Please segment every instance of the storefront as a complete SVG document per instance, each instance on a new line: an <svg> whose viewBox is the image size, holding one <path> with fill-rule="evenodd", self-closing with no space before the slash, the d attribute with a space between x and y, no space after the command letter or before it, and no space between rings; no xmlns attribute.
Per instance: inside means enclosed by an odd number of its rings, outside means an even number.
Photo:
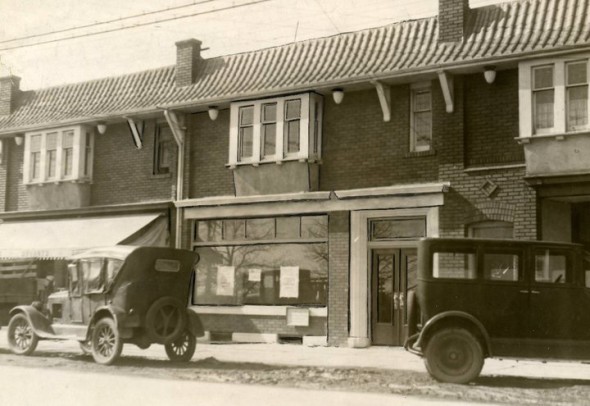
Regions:
<svg viewBox="0 0 590 406"><path fill-rule="evenodd" d="M269 342L288 340L313 345L344 345L362 347L372 345L399 345L403 344L406 301L406 291L415 281L415 243L421 237L438 235L438 211L449 184L440 183L328 192L314 192L260 196L193 199L179 202L178 206L183 210L184 225L190 232L190 247L200 254L193 304L213 340Z"/></svg>

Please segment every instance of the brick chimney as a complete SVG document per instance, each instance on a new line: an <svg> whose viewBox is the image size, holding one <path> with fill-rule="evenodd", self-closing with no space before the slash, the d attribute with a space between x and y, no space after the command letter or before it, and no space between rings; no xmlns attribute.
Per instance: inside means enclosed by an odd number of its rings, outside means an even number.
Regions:
<svg viewBox="0 0 590 406"><path fill-rule="evenodd" d="M176 73L175 78L177 87L187 86L192 84L195 82L198 65L201 58L200 54L201 50L201 41L194 39L189 39L177 42L176 43L177 50Z"/></svg>
<svg viewBox="0 0 590 406"><path fill-rule="evenodd" d="M438 39L439 42L459 42L463 40L469 11L469 0L439 0L438 25L439 34Z"/></svg>
<svg viewBox="0 0 590 406"><path fill-rule="evenodd" d="M20 90L20 82L21 78L16 76L7 76L3 77L0 77L0 116L6 116L11 114L14 108L16 101L16 96Z"/></svg>

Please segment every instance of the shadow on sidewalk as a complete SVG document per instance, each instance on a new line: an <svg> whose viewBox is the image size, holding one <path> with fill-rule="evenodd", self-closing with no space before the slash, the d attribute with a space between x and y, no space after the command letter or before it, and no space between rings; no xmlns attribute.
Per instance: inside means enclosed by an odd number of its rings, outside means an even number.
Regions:
<svg viewBox="0 0 590 406"><path fill-rule="evenodd" d="M532 378L512 376L483 376L474 381L475 385L493 388L508 388L531 389L551 389L570 388L576 386L581 386L590 387L590 377L587 379L571 379L549 378Z"/></svg>

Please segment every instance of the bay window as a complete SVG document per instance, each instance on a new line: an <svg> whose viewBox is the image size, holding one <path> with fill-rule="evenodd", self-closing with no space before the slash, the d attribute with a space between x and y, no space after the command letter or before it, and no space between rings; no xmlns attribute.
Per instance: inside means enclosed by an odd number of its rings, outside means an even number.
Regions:
<svg viewBox="0 0 590 406"><path fill-rule="evenodd" d="M92 172L94 132L92 128L84 126L73 127L25 133L25 150L23 170L23 184L34 184L50 182L91 180Z"/></svg>
<svg viewBox="0 0 590 406"><path fill-rule="evenodd" d="M322 101L321 96L311 93L306 93L292 96L252 101L232 103L231 108L229 162L230 167L245 164L255 164L270 162L280 162L286 160L310 160L314 161L320 158Z"/></svg>
<svg viewBox="0 0 590 406"><path fill-rule="evenodd" d="M588 118L590 112L588 100L588 69L589 57L573 57L521 62L519 66L520 137L528 137L538 135L552 135L561 136L566 134L590 130Z"/></svg>

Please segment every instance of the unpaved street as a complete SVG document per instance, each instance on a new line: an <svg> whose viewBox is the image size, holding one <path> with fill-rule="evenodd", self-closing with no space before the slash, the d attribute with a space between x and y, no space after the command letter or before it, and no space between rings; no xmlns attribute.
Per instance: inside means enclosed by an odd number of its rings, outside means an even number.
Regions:
<svg viewBox="0 0 590 406"><path fill-rule="evenodd" d="M357 393L344 398L358 400L366 394L399 395L414 400L426 399L472 403L521 404L587 405L590 398L590 376L575 377L575 371L586 371L589 366L570 364L552 364L530 363L531 367L540 370L549 367L559 369L551 378L510 376L512 362L489 361L488 371L473 384L464 386L438 383L430 378L418 362L409 365L408 369L393 369L337 366L336 356L349 352L333 348L313 349L295 346L259 345L200 345L190 364L175 364L165 359L163 350L155 346L144 352L132 346L125 346L121 360L114 366L103 366L95 364L90 357L82 355L74 343L41 342L36 352L30 358L10 354L3 336L0 342L0 364L3 368L0 392L7 396L15 392L19 382L16 371L28 370L27 391L18 393L39 396L47 391L47 396L61 398L70 394L66 389L74 384L63 376L98 377L91 382L112 379L128 388L160 388L165 393L174 381L183 387L182 391L194 392L188 383L214 383L229 384L214 390L219 394L240 393L244 386L253 387L252 397L257 393L256 388L274 388L272 396L284 389L285 399L291 399L288 388L337 392L323 404L347 404L339 401L338 392ZM294 357L301 351L301 364L291 359L288 365L279 365L261 356L261 362L244 362L257 357L248 355L265 353L265 349L277 352L284 348ZM101 386L88 386L82 391L94 399L109 399L118 390L105 391ZM326 367L314 365L304 357L315 349L326 356ZM137 399L156 400L146 391L142 390L134 395ZM56 378L48 375L48 371L66 374ZM355 350L354 354L362 358L363 350ZM366 402L355 402L368 405L372 397L368 395ZM0 404L15 404L4 402L0 397ZM357 359L350 364L359 364ZM242 399L251 399L246 394ZM558 378L560 374L569 378Z"/></svg>

